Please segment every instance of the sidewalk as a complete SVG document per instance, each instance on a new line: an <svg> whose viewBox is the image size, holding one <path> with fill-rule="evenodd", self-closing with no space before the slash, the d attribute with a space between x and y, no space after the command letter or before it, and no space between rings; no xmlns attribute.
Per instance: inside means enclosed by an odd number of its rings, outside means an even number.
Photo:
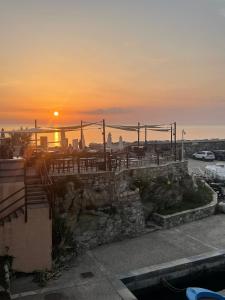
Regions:
<svg viewBox="0 0 225 300"><path fill-rule="evenodd" d="M124 278L129 273L138 269L196 255L225 249L225 216L221 214L210 217L202 220L187 224L168 230L162 230L151 233L135 238L99 247L76 259L71 265L69 270L63 272L63 275L58 279L50 282L46 289L38 289L28 278L24 281L18 279L12 286L13 299L36 300L63 300L67 299L81 300L85 299L89 300L103 300L135 299L125 289L119 278ZM85 272L91 272L90 278L83 278L81 274ZM37 291L32 293L18 294L24 291L31 291L29 290ZM122 298L125 293L127 297Z"/></svg>

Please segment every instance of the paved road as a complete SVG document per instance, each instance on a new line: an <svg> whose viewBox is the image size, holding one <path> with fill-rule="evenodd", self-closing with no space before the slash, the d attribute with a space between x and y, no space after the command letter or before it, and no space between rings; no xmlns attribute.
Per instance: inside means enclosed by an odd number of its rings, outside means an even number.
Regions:
<svg viewBox="0 0 225 300"><path fill-rule="evenodd" d="M30 299L39 300L62 300L66 299L81 300L85 299L106 300L118 300L122 298L118 291L118 278L125 276L129 272L142 268L192 256L225 249L225 215L220 214L198 221L187 224L168 230L162 230L147 234L140 237L102 246L91 251L85 255L77 259L68 271L64 272L60 278L50 283L47 290L38 290L36 294L24 297L21 296L16 299L32 300ZM17 286L13 286L14 293L24 290L35 289L31 282L23 283L17 282ZM93 272L93 277L84 279L81 275L82 272ZM60 293L65 298L57 298L57 293Z"/></svg>
<svg viewBox="0 0 225 300"><path fill-rule="evenodd" d="M225 164L225 161L212 161L207 162L199 160L191 159L188 160L188 165L189 173L191 174L193 173L199 175L204 175L205 171L206 164L207 165L213 165L219 163Z"/></svg>

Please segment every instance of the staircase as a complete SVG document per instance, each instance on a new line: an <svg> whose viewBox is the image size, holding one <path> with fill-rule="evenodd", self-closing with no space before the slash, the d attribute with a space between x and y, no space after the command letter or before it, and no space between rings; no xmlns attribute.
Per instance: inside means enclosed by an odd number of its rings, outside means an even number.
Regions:
<svg viewBox="0 0 225 300"><path fill-rule="evenodd" d="M26 191L27 205L29 206L33 205L44 206L48 206L48 199L47 194L42 183L41 184L41 179L35 171L34 168L32 174L32 175L27 174L26 179Z"/></svg>
<svg viewBox="0 0 225 300"><path fill-rule="evenodd" d="M16 209L10 213L5 216L1 218L0 219L0 226L4 226L5 223L10 222L14 219L16 219L20 217L20 216L24 216L25 212L24 206L23 206Z"/></svg>
<svg viewBox="0 0 225 300"><path fill-rule="evenodd" d="M13 180L8 182L1 195L6 195L9 190L13 191L8 196L3 199L3 197L0 198L0 255L5 255L7 248L11 256L16 257L13 261L13 269L19 272L33 273L36 270L50 270L52 266L52 260L51 256L52 246L52 221L51 217L52 211L52 204L54 201L54 196L52 183L47 171L44 160L39 159L32 162L26 161L25 167L22 179L15 185Z"/></svg>
<svg viewBox="0 0 225 300"><path fill-rule="evenodd" d="M49 218L51 218L52 204L54 198L51 179L48 176L47 169L44 163L38 168L32 165L26 167L24 180L25 186L2 200L0 200L0 226L4 226L5 222L11 222L13 218L17 218L23 214L26 222L28 217L27 212L28 208L32 208L39 207L37 208L45 207L49 207Z"/></svg>

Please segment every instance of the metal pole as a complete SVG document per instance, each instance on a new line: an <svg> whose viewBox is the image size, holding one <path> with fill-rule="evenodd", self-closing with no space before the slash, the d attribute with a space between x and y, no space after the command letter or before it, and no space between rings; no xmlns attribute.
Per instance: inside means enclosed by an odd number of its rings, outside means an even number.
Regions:
<svg viewBox="0 0 225 300"><path fill-rule="evenodd" d="M105 125L105 120L103 119L102 123L103 121L103 133L102 131L103 137L103 148L104 150L103 149L104 153L104 165L105 171L107 170L106 157L106 140Z"/></svg>
<svg viewBox="0 0 225 300"><path fill-rule="evenodd" d="M184 159L184 136L185 132L183 128L182 131L182 147L181 152L182 150L181 155L182 162Z"/></svg>
<svg viewBox="0 0 225 300"><path fill-rule="evenodd" d="M83 122L81 119L81 124L80 137L80 150L84 149L83 148L83 139L82 141L83 135Z"/></svg>
<svg viewBox="0 0 225 300"><path fill-rule="evenodd" d="M147 143L147 126L145 124L145 146Z"/></svg>
<svg viewBox="0 0 225 300"><path fill-rule="evenodd" d="M170 141L171 149L171 155L173 152L173 124L171 124L171 143Z"/></svg>
<svg viewBox="0 0 225 300"><path fill-rule="evenodd" d="M176 126L176 122L174 122L174 147L175 161L177 160L177 139Z"/></svg>
<svg viewBox="0 0 225 300"><path fill-rule="evenodd" d="M138 122L138 148L140 145L140 122Z"/></svg>
<svg viewBox="0 0 225 300"><path fill-rule="evenodd" d="M37 152L37 133L35 133L35 146ZM37 120L35 120L35 129L37 129Z"/></svg>

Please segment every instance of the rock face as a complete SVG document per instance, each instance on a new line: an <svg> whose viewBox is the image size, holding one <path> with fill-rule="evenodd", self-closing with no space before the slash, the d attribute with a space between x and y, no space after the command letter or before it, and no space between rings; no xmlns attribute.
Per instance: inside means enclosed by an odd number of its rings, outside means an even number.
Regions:
<svg viewBox="0 0 225 300"><path fill-rule="evenodd" d="M95 247L99 245L126 238L127 237L133 237L138 235L144 231L145 227L145 221L143 212L143 208L140 201L139 190L131 192L126 192L122 194L118 202L110 206L98 209L91 213L87 211L81 215L78 223L74 230L74 239L76 243L78 252Z"/></svg>
<svg viewBox="0 0 225 300"><path fill-rule="evenodd" d="M56 194L56 210L65 217L68 226L71 230L76 247L76 251L80 253L85 250L95 247L99 245L139 235L145 230L145 223L144 206L140 196L140 191L134 183L136 178L143 178L150 182L154 178L160 175L167 176L172 173L179 177L187 173L187 164L177 162L169 165L154 167L147 167L121 171L120 173L109 172L90 174L80 174L77 176L65 176L54 178ZM173 192L177 197L170 197L175 201L179 201L179 196L173 188ZM148 206L150 212L154 207L151 202Z"/></svg>
<svg viewBox="0 0 225 300"><path fill-rule="evenodd" d="M121 181L120 184L117 183L116 193L114 192L115 188L114 183L105 188L103 184L81 187L77 188L73 181L65 182L64 191L64 197L58 195L56 198L57 209L63 216L66 220L68 227L72 230L73 234L74 243L76 246L76 252L81 253L86 250L93 248L99 245L126 238L136 236L143 232L145 228L145 221L143 209L140 198L139 189L131 190L130 187L130 179L128 178Z"/></svg>

